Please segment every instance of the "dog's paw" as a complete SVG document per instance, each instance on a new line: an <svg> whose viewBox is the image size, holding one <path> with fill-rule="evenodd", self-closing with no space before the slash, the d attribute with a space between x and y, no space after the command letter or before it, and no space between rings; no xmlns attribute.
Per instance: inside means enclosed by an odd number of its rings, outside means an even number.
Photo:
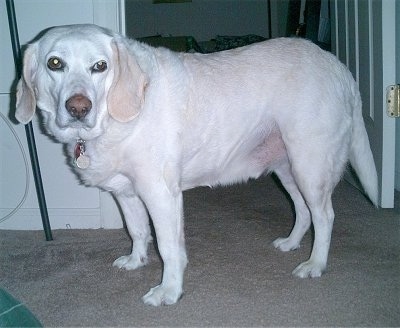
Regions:
<svg viewBox="0 0 400 328"><path fill-rule="evenodd" d="M324 271L325 269L325 265L316 262L311 260L302 263L298 266L297 266L293 272L293 276L294 275L301 278L311 278L320 277Z"/></svg>
<svg viewBox="0 0 400 328"><path fill-rule="evenodd" d="M136 269L147 264L148 260L147 261L147 257L142 257L132 254L130 255L122 256L117 259L113 262L113 266L117 267L121 269L132 270Z"/></svg>
<svg viewBox="0 0 400 328"><path fill-rule="evenodd" d="M278 238L273 242L273 246L278 249L284 252L286 252L297 249L300 247L300 244L296 242L294 242L289 238Z"/></svg>
<svg viewBox="0 0 400 328"><path fill-rule="evenodd" d="M142 299L145 304L154 306L167 305L171 305L176 303L180 299L182 295L182 291L178 288L170 287L166 287L161 284L151 289L146 295L144 295Z"/></svg>

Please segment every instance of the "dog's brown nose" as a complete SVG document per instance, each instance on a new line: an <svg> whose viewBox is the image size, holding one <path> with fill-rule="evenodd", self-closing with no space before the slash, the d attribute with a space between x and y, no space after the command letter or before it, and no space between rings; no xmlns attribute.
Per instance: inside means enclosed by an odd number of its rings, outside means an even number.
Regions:
<svg viewBox="0 0 400 328"><path fill-rule="evenodd" d="M78 94L71 97L66 101L65 106L70 115L75 118L80 119L84 118L90 111L92 107L92 103L86 96L79 94Z"/></svg>

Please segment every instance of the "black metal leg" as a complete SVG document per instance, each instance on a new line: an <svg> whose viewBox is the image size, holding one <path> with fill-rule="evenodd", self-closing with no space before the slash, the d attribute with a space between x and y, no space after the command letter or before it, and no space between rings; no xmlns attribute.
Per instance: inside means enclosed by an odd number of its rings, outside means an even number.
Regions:
<svg viewBox="0 0 400 328"><path fill-rule="evenodd" d="M34 178L40 211L44 230L47 242L53 240L47 208L40 169L32 123L30 121L25 127L26 136L30 155L32 170ZM21 78L21 52L16 19L14 1L12 0L6 0L7 11L12 45L13 48L14 60L18 78Z"/></svg>

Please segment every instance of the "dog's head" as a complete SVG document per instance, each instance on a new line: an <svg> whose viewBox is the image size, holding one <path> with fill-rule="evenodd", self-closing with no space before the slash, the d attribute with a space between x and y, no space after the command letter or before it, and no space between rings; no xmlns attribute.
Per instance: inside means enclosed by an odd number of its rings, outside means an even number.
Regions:
<svg viewBox="0 0 400 328"><path fill-rule="evenodd" d="M96 137L102 133L105 120L112 119L122 122L128 122L137 116L143 104L147 78L137 62L134 55L130 49L129 41L117 34L94 25L69 25L50 29L36 42L29 45L26 50L24 55L22 76L17 87L16 119L25 124L31 120L37 107L41 110L47 131L63 142L68 142L78 138L87 140Z"/></svg>

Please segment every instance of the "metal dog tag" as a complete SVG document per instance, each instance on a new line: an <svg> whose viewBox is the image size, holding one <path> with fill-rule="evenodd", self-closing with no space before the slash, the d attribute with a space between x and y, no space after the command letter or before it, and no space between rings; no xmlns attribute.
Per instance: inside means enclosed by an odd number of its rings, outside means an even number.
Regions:
<svg viewBox="0 0 400 328"><path fill-rule="evenodd" d="M87 169L89 167L90 163L90 158L87 156L83 154L80 154L80 155L75 161L76 166L81 169Z"/></svg>
<svg viewBox="0 0 400 328"><path fill-rule="evenodd" d="M89 167L90 163L90 158L86 155L85 154L85 141L80 139L78 139L76 145L75 144L74 157L74 163L77 167L81 169L85 169Z"/></svg>

